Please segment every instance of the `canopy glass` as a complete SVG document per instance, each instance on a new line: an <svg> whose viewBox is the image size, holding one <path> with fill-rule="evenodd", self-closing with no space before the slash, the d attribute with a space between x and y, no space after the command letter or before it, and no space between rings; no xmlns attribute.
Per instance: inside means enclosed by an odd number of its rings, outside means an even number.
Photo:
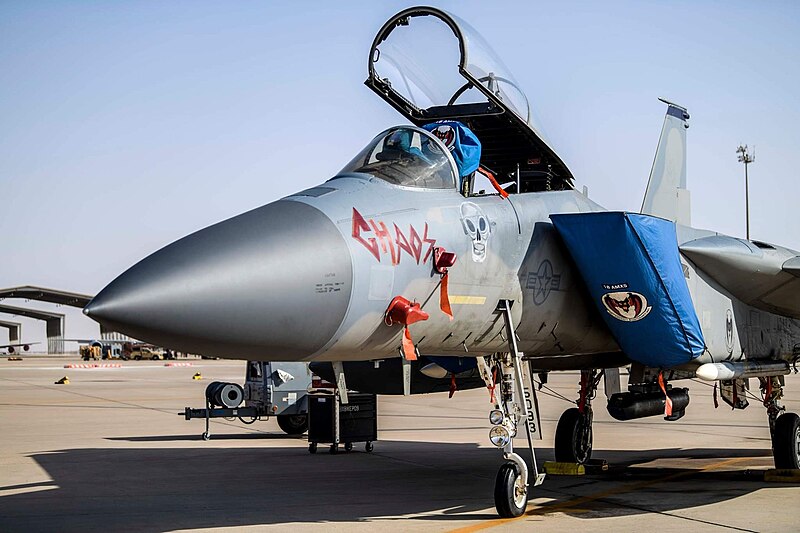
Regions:
<svg viewBox="0 0 800 533"><path fill-rule="evenodd" d="M509 70L475 29L457 17L435 8L415 7L401 11L384 24L373 42L369 56L367 85L417 126L443 119L464 122L478 137L483 147L481 165L493 173L501 183L517 181L516 192L572 188L572 174L541 134L541 129L534 124L533 114L527 98ZM536 182L526 188L520 183L526 177Z"/></svg>

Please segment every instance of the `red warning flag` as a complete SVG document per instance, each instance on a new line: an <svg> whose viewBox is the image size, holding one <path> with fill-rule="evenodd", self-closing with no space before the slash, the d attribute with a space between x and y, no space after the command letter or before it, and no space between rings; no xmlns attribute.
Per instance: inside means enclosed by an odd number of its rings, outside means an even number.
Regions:
<svg viewBox="0 0 800 533"><path fill-rule="evenodd" d="M447 315L451 321L454 319L449 299L448 286L448 280L449 268L455 264L457 257L455 253L446 251L443 247L436 247L434 250L434 268L438 273L442 275L440 286L440 310Z"/></svg>
<svg viewBox="0 0 800 533"><path fill-rule="evenodd" d="M665 382L663 376L663 372L660 372L658 378L658 382L661 389L665 396L665 416L672 416L672 405L673 407L672 401L668 394L665 386Z"/></svg>
<svg viewBox="0 0 800 533"><path fill-rule="evenodd" d="M402 346L405 360L412 361L417 360L416 350L409 330L407 325L406 327L405 325L402 340Z"/></svg>
<svg viewBox="0 0 800 533"><path fill-rule="evenodd" d="M457 385L456 378L455 373L451 374L451 380L448 398L452 398L455 393L458 390Z"/></svg>
<svg viewBox="0 0 800 533"><path fill-rule="evenodd" d="M441 281L440 302L440 307L443 313L447 314L451 321L454 319L449 299L448 288L448 273L445 273L442 277Z"/></svg>
<svg viewBox="0 0 800 533"><path fill-rule="evenodd" d="M503 189L499 183L494 175L489 171L482 167L480 167L476 170L488 178L492 185L502 198L508 198L509 193Z"/></svg>

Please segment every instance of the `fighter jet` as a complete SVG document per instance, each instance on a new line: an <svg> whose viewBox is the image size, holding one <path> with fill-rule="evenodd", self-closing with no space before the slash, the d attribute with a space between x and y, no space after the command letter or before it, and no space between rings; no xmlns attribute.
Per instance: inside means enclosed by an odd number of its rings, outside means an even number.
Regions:
<svg viewBox="0 0 800 533"><path fill-rule="evenodd" d="M323 183L189 235L147 257L114 280L86 306L85 313L109 329L185 352L239 359L329 362L339 385L346 384L347 366L361 361L392 360L405 393L413 392L411 364L440 379L461 369L447 369L449 360L467 361L487 387L490 441L505 454L495 485L495 503L500 516L520 516L534 487L544 480L534 455L530 467L514 450L514 435L524 430L530 449L537 433L534 379L544 380L548 371L580 370L580 390L575 406L562 414L555 436L556 460L583 464L591 459L593 405L600 382L604 380L610 414L621 421L656 415L677 422L689 405L688 389L672 385L690 377L718 383L723 399L736 408L746 408L748 378L757 378L772 434L775 463L778 468L800 468L800 419L781 405L783 378L800 357L800 254L786 248L690 227L685 152L688 110L666 100L667 111L641 213L609 212L574 188L574 176L533 121L527 97L511 74L472 26L453 15L427 6L396 13L379 31L369 51L366 85L411 122L380 133L336 175ZM627 390L619 390L620 368L630 366Z"/></svg>

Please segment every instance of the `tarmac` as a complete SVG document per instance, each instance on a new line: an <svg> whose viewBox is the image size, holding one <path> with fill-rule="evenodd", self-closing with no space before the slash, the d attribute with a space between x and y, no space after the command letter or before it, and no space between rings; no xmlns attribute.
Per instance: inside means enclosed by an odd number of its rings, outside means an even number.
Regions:
<svg viewBox="0 0 800 533"><path fill-rule="evenodd" d="M765 482L764 472L773 467L765 410L754 397L746 410L733 412L725 403L714 409L711 386L687 381L692 399L684 419L669 423L658 417L618 423L607 415L602 387L595 402L594 457L607 460L610 467L604 474L550 477L533 491L526 515L518 519L499 520L493 506L494 477L502 461L501 452L488 443L488 391L458 391L451 400L446 394L379 398L379 439L370 455L359 445L350 453L310 455L304 438L286 436L273 420L248 425L221 419L213 422L211 441L202 441L203 422L176 416L185 406L202 407L204 387L212 380L243 382L244 362L192 360L192 367L166 367L158 361L129 361L116 368L64 369L65 364L80 363L76 357L31 356L19 361L0 360L0 531L160 531L218 529L315 531L321 528L336 531L520 531L534 528L544 531L797 531L800 484ZM539 397L545 438L536 443L539 462L553 460L553 433L559 416L570 404L549 394L577 398L578 373L554 373ZM789 411L800 412L800 376L787 376L785 404ZM53 384L67 374L68 385ZM191 379L199 371L203 380Z"/></svg>

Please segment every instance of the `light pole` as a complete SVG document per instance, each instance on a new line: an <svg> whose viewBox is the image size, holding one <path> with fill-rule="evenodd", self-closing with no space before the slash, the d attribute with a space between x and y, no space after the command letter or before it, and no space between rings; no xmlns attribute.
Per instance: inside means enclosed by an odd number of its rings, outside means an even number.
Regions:
<svg viewBox="0 0 800 533"><path fill-rule="evenodd" d="M739 154L738 161L744 163L745 173L746 212L746 239L750 241L749 205L749 191L748 168L749 164L755 161L755 148L754 146L752 155L748 153L748 145L740 145L736 151Z"/></svg>

